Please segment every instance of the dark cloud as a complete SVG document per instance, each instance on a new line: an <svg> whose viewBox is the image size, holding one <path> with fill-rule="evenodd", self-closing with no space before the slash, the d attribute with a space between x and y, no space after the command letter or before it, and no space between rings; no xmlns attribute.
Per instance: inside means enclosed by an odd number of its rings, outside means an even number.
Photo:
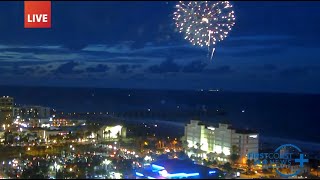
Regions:
<svg viewBox="0 0 320 180"><path fill-rule="evenodd" d="M51 62L43 61L0 61L0 66L21 66L34 65L38 65L47 64Z"/></svg>
<svg viewBox="0 0 320 180"><path fill-rule="evenodd" d="M283 47L274 47L258 48L260 49L255 48L251 48L243 49L244 50L237 52L235 52L227 53L231 56L239 57L241 58L246 57L263 56L268 56L270 55L283 53L287 51L287 47L285 46Z"/></svg>
<svg viewBox="0 0 320 180"><path fill-rule="evenodd" d="M68 50L78 51L84 49L86 47L87 47L88 44L84 43L72 42L74 43L69 43L64 45L63 48L70 49Z"/></svg>
<svg viewBox="0 0 320 180"><path fill-rule="evenodd" d="M14 68L14 72L18 75L27 75L34 74L36 71L36 69L32 68Z"/></svg>
<svg viewBox="0 0 320 180"><path fill-rule="evenodd" d="M12 56L8 55L0 55L0 59L5 59L12 58Z"/></svg>
<svg viewBox="0 0 320 180"><path fill-rule="evenodd" d="M308 76L311 72L312 70L308 67L291 67L293 68L288 68L283 70L279 72L279 75L284 78L302 78Z"/></svg>
<svg viewBox="0 0 320 180"><path fill-rule="evenodd" d="M182 71L186 73L193 73L202 72L205 68L207 65L207 64L203 62L198 60L199 61L193 61L185 66L184 66Z"/></svg>
<svg viewBox="0 0 320 180"><path fill-rule="evenodd" d="M10 52L25 53L42 54L55 54L53 55L60 54L64 54L70 52L65 49L57 49L43 48L36 48L32 47L26 48L12 47L14 48L4 48L0 49L0 52ZM32 56L25 56L23 57L29 59L33 58L36 59Z"/></svg>
<svg viewBox="0 0 320 180"><path fill-rule="evenodd" d="M230 66L226 65L225 66L221 66L217 68L210 69L206 69L203 71L209 74L215 74L219 75L231 73L235 72Z"/></svg>
<svg viewBox="0 0 320 180"><path fill-rule="evenodd" d="M273 64L265 64L260 68L259 69L266 71L273 71L277 69L277 68L278 67Z"/></svg>
<svg viewBox="0 0 320 180"><path fill-rule="evenodd" d="M176 64L172 58L167 58L167 59L158 65L154 65L149 67L147 70L148 72L155 73L164 73L175 72L179 72L181 68L177 63Z"/></svg>
<svg viewBox="0 0 320 180"><path fill-rule="evenodd" d="M132 50L137 49L141 49L145 47L145 42L137 41L136 41L131 45L131 49L134 49Z"/></svg>
<svg viewBox="0 0 320 180"><path fill-rule="evenodd" d="M269 64L257 65L256 65L249 67L249 70L251 70L255 72L255 73L259 72L257 73L264 74L269 72L273 72L279 69L278 68L275 64L273 64L267 63Z"/></svg>
<svg viewBox="0 0 320 180"><path fill-rule="evenodd" d="M185 58L193 57L206 56L207 50L204 48L200 48L193 46L183 46L179 45L175 46L169 46L168 44L154 43L153 46L156 47L163 47L161 48L154 48L154 49L146 47L137 52L133 52L131 55L139 56L143 56L160 57L160 58L167 57L181 58L182 55Z"/></svg>
<svg viewBox="0 0 320 180"><path fill-rule="evenodd" d="M123 74L131 72L130 67L128 64L124 64L122 65L118 65L116 68L117 71Z"/></svg>
<svg viewBox="0 0 320 180"><path fill-rule="evenodd" d="M99 64L94 67L90 67L86 68L86 71L89 72L95 73L104 72L108 71L110 69L108 65L100 64Z"/></svg>
<svg viewBox="0 0 320 180"><path fill-rule="evenodd" d="M47 72L47 70L43 69L41 69L37 72L40 74L46 74Z"/></svg>
<svg viewBox="0 0 320 180"><path fill-rule="evenodd" d="M295 41L295 38L293 36L281 35L252 35L250 36L234 36L228 37L227 41L226 46L231 47L241 47L244 45L248 45L263 46L267 47L284 46L289 46L290 44L290 42Z"/></svg>
<svg viewBox="0 0 320 180"><path fill-rule="evenodd" d="M68 62L61 65L55 70L51 71L57 74L75 74L83 72L83 71L78 70L74 70L75 67L79 65L79 63L73 61L69 62Z"/></svg>
<svg viewBox="0 0 320 180"><path fill-rule="evenodd" d="M135 64L130 66L132 67L130 68L134 69L142 67L142 65L140 64Z"/></svg>
<svg viewBox="0 0 320 180"><path fill-rule="evenodd" d="M33 75L38 71L40 71L40 68L38 69L30 67L20 67L15 65L10 68L0 68L0 75L7 74L14 74L18 76L25 75Z"/></svg>
<svg viewBox="0 0 320 180"><path fill-rule="evenodd" d="M123 63L145 63L149 61L150 60L144 59L138 59L122 58L117 58L115 57L114 59L110 59L106 60L105 59L97 60L92 60L89 62L95 62L102 63L100 62L116 63L120 63L118 64Z"/></svg>
<svg viewBox="0 0 320 180"><path fill-rule="evenodd" d="M140 80L146 80L146 76L143 74L135 74L130 77L131 79Z"/></svg>

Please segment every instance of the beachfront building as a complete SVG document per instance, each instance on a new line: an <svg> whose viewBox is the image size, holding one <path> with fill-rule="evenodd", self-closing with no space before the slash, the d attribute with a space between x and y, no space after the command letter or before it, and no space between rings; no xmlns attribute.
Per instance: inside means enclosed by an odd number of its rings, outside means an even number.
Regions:
<svg viewBox="0 0 320 180"><path fill-rule="evenodd" d="M25 105L27 106L15 107L13 109L13 114L15 118L20 117L18 118L25 119L43 119L50 118L51 116L51 108L47 107L39 106L33 106Z"/></svg>
<svg viewBox="0 0 320 180"><path fill-rule="evenodd" d="M99 137L101 137L106 140L120 138L126 138L126 128L121 125L103 125L99 131L98 130Z"/></svg>
<svg viewBox="0 0 320 180"><path fill-rule="evenodd" d="M1 126L7 125L12 123L13 121L13 115L14 99L11 97L7 96L3 96L1 97L0 98L0 122Z"/></svg>
<svg viewBox="0 0 320 180"><path fill-rule="evenodd" d="M228 161L227 157L231 154L233 149L237 149L237 153L241 157L238 159L242 162L246 162L246 155L249 153L258 152L259 142L258 133L254 131L250 130L243 130L234 128L228 123L206 124L198 120L191 120L190 123L185 126L185 134L183 139L185 140L189 148L192 149L201 150L202 154L201 155L202 157L206 157L208 153L212 152L218 155L218 160L223 161ZM192 151L187 153L190 157L194 153Z"/></svg>

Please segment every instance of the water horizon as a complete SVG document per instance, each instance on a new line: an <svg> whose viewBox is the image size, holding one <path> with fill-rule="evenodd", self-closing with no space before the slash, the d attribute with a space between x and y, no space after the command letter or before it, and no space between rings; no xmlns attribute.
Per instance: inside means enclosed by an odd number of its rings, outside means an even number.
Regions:
<svg viewBox="0 0 320 180"><path fill-rule="evenodd" d="M247 128L256 130L265 137L277 137L287 139L294 139L303 141L320 143L320 134L318 134L318 127L314 125L315 120L320 119L319 109L320 105L320 95L306 94L263 93L227 92L223 91L215 92L210 91L170 90L148 90L126 89L106 89L100 88L40 87L11 86L0 86L0 95L13 96L17 105L21 104L40 105L57 109L58 111L75 112L117 112L121 113L130 112L146 112L169 113L166 118L154 117L162 120L185 123L194 117L184 112L202 112L208 116L203 116L200 120L212 122L217 122L221 120L228 120L233 125L240 128ZM220 110L227 112L226 115L218 117L211 113Z"/></svg>

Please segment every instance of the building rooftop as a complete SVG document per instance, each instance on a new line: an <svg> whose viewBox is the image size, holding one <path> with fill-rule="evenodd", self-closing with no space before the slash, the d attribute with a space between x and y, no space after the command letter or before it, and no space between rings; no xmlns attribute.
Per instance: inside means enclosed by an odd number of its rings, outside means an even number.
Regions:
<svg viewBox="0 0 320 180"><path fill-rule="evenodd" d="M209 171L210 169L208 167L196 164L191 160L187 159L186 160L174 159L166 159L164 160L160 160L153 163L151 164L154 165L164 167L164 168L167 172L171 174L182 173L196 173L201 172L205 170Z"/></svg>
<svg viewBox="0 0 320 180"><path fill-rule="evenodd" d="M243 134L258 134L258 131L250 129L241 129L233 127L228 127L231 129L235 130L236 133Z"/></svg>
<svg viewBox="0 0 320 180"><path fill-rule="evenodd" d="M182 179L180 178L187 179L193 179L197 178L197 179L201 178L208 179L214 179L224 174L222 171L217 168L211 168L204 166L196 164L192 161L188 159L187 160L171 159L168 159L164 160L159 160L155 162L151 163L151 165L146 167L140 171L136 172L136 176L139 176L140 178L157 179L164 179L162 178L171 179Z"/></svg>
<svg viewBox="0 0 320 180"><path fill-rule="evenodd" d="M207 128L210 127L219 128L219 124L225 124L229 125L228 129L235 130L236 133L243 134L258 134L258 131L257 130L249 129L243 129L232 126L229 120L219 120L221 121L213 122L207 122L199 121L198 125L203 125Z"/></svg>

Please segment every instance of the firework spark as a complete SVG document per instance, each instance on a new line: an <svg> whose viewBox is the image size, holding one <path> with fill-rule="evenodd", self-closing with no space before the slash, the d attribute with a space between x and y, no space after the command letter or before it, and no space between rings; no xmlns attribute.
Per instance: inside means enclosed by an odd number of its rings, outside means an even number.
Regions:
<svg viewBox="0 0 320 180"><path fill-rule="evenodd" d="M208 47L208 53L211 49L211 60L214 53L216 43L221 41L225 39L228 35L232 28L235 24L235 19L234 12L232 9L232 5L227 1L180 1L176 6L177 10L174 12L174 16L175 24L179 32L183 34L185 39L189 41L194 45L197 45L201 47L206 46Z"/></svg>

